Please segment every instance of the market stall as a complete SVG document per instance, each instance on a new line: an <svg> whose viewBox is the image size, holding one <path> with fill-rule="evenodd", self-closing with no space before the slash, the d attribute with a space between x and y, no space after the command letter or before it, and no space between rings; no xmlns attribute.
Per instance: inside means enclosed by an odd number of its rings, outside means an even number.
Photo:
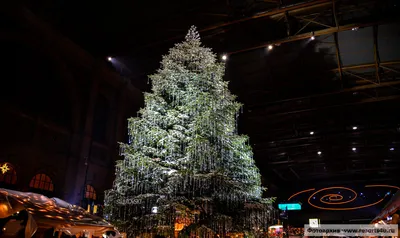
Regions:
<svg viewBox="0 0 400 238"><path fill-rule="evenodd" d="M268 237L271 238L282 238L284 234L284 230L282 225L272 225L274 226L269 226L268 229Z"/></svg>
<svg viewBox="0 0 400 238"><path fill-rule="evenodd" d="M70 204L58 198L49 198L43 195L34 193L28 193L4 189L0 189L0 218L2 227L0 233L1 237L23 237L28 238L34 235L38 237L46 237L46 232L53 235L57 234L59 237L63 236L90 237L98 237L107 236L120 237L119 232L115 230L113 226L102 218L92 215L82 208L78 206Z"/></svg>
<svg viewBox="0 0 400 238"><path fill-rule="evenodd" d="M399 214L395 214L400 210L400 190L399 190L384 207L378 216L373 219L372 223L378 223L382 221L383 221L387 224L398 224L398 220Z"/></svg>
<svg viewBox="0 0 400 238"><path fill-rule="evenodd" d="M385 224L391 224L396 225L394 224L399 224L400 203L400 190L397 191L397 192L385 206L377 217L376 216L372 222L372 223ZM397 237L399 237L400 235L400 231L399 229L399 233Z"/></svg>

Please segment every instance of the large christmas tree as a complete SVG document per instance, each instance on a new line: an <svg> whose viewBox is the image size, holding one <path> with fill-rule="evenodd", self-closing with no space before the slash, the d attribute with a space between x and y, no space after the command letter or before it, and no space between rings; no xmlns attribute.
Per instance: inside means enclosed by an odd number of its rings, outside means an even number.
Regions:
<svg viewBox="0 0 400 238"><path fill-rule="evenodd" d="M140 112L141 118L129 118L128 129L130 138L128 144L120 143L122 159L116 163L116 178L112 189L106 192L105 206L108 218L121 230L127 233L129 238L138 235L161 233L168 234L179 231L181 236L192 233L203 236L218 235L224 236L230 232L254 232L265 227L269 217L271 199L261 199L263 190L259 171L252 157L252 150L248 143L248 137L237 134L237 119L241 104L235 101L235 96L229 92L227 82L223 81L224 64L217 62L217 57L210 49L201 46L200 36L193 26L189 31L184 42L175 45L163 59L159 71L150 77L152 81L152 93L145 93L145 106Z"/></svg>

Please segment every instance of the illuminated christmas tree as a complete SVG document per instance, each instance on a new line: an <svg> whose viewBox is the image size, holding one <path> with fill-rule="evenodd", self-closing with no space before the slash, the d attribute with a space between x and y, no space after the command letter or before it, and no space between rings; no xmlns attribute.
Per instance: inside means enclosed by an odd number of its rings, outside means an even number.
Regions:
<svg viewBox="0 0 400 238"><path fill-rule="evenodd" d="M150 77L152 81L152 93L145 93L145 107L141 109L139 118L130 118L128 123L129 143L120 145L123 160L118 161L116 167L116 178L112 189L106 192L105 206L108 219L130 237L138 235L161 233L168 234L179 231L181 236L195 233L204 237L219 234L223 236L230 232L252 232L264 228L269 217L272 199L261 198L263 191L260 174L252 157L252 150L248 142L248 137L237 134L237 120L241 106L229 91L227 82L223 81L224 64L217 61L216 55L208 48L202 47L197 29L193 26L189 31L184 42L175 45L163 59L159 71Z"/></svg>

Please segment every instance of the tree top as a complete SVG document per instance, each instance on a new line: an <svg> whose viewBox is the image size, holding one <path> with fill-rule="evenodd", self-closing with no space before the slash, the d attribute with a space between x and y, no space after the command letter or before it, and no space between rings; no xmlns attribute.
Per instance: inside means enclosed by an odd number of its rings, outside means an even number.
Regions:
<svg viewBox="0 0 400 238"><path fill-rule="evenodd" d="M185 38L187 42L188 41L200 41L200 36L198 31L197 30L196 26L192 25L189 30Z"/></svg>

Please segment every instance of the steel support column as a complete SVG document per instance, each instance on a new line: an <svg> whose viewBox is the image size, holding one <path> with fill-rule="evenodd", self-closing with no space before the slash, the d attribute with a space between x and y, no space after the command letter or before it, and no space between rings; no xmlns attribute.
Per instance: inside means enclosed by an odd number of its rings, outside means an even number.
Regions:
<svg viewBox="0 0 400 238"><path fill-rule="evenodd" d="M340 55L340 51L338 41L338 34L336 31L334 34L334 38L336 54L337 64L338 65L339 77L341 82L341 86L343 89L343 79L342 64Z"/></svg>
<svg viewBox="0 0 400 238"><path fill-rule="evenodd" d="M336 31L334 34L334 41L336 52L337 63L339 72L339 77L341 82L341 86L343 89L343 81L342 64L340 55L340 51L338 41L338 34ZM336 5L336 1L334 0L332 0L332 10L333 18L335 25L338 30L339 27L339 23L337 18Z"/></svg>
<svg viewBox="0 0 400 238"><path fill-rule="evenodd" d="M374 58L375 62L376 76L377 82L380 83L380 77L379 72L380 60L378 48L378 26L376 25L374 26L373 27L373 31L374 49Z"/></svg>

